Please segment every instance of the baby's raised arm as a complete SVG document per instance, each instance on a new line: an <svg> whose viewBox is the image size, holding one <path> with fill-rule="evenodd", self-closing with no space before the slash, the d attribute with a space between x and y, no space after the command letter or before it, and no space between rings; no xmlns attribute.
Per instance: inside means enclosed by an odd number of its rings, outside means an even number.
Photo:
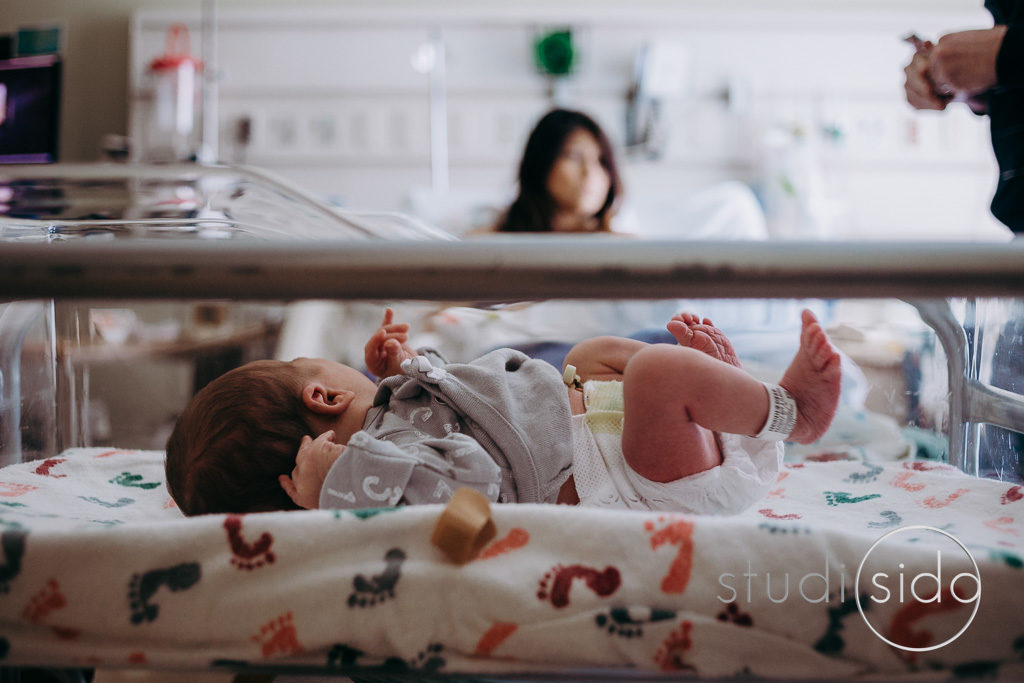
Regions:
<svg viewBox="0 0 1024 683"><path fill-rule="evenodd" d="M364 348L364 360L368 370L381 379L401 373L401 363L408 358L415 357L416 352L407 345L409 325L405 323L393 323L394 311L390 308L386 308L384 318L381 326L368 340Z"/></svg>

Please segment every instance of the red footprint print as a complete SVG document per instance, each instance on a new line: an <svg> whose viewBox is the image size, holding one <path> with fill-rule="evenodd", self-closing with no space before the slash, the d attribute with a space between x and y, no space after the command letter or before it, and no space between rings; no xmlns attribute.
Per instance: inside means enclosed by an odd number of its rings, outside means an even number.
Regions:
<svg viewBox="0 0 1024 683"><path fill-rule="evenodd" d="M694 523L687 518L676 518L658 517L658 523L668 521L667 526L657 529L653 522L645 522L646 531L653 532L649 542L653 551L661 546L667 544L678 546L678 551L668 571L661 583L661 590L666 593L683 593L686 588L692 571L693 537Z"/></svg>
<svg viewBox="0 0 1024 683"><path fill-rule="evenodd" d="M54 467L66 461L64 458L51 458L44 461L36 468L35 473L42 476L48 476L54 478L63 478L68 475L63 474L52 474L51 471Z"/></svg>
<svg viewBox="0 0 1024 683"><path fill-rule="evenodd" d="M801 515L796 513L780 514L775 513L772 508L766 508L762 509L759 509L758 512L769 519L782 520L787 520L802 519Z"/></svg>
<svg viewBox="0 0 1024 683"><path fill-rule="evenodd" d="M996 531L1004 533L1008 533L1016 536L1018 533L1016 529L1010 528L1014 521L1014 517L1000 517L994 520L986 520L982 523L987 527Z"/></svg>
<svg viewBox="0 0 1024 683"><path fill-rule="evenodd" d="M944 499L939 500L936 496L931 496L919 502L922 505L931 509L937 509L945 507L949 505L963 495L971 490L970 489L960 488L950 494Z"/></svg>
<svg viewBox="0 0 1024 683"><path fill-rule="evenodd" d="M933 644L935 639L932 632L923 628L919 630L915 629L915 623L932 614L956 610L962 608L972 609L971 603L962 603L954 598L949 587L942 589L940 600L929 602L912 601L897 611L890 623L890 640L899 645L907 647L922 648ZM929 595L922 596L922 600L930 600L935 597L933 592Z"/></svg>
<svg viewBox="0 0 1024 683"><path fill-rule="evenodd" d="M767 495L767 497L772 497L785 498L784 492L786 487L780 487L771 491ZM775 484L779 484L783 481L791 474L787 471L783 471L778 474Z"/></svg>
<svg viewBox="0 0 1024 683"><path fill-rule="evenodd" d="M69 641L78 639L81 634L81 632L77 629L67 627L51 626L50 629L54 636L57 640Z"/></svg>
<svg viewBox="0 0 1024 683"><path fill-rule="evenodd" d="M499 646L513 634L514 634L518 627L517 623L495 622L493 626L481 637L476 646L474 652L474 656L490 656L498 646Z"/></svg>
<svg viewBox="0 0 1024 683"><path fill-rule="evenodd" d="M903 489L910 492L917 492L924 488L924 484L916 483L909 483L909 479L915 476L913 472L908 471L898 474L890 483L892 486Z"/></svg>
<svg viewBox="0 0 1024 683"><path fill-rule="evenodd" d="M810 462L815 462L822 463L851 460L852 458L844 453L826 452L824 453L816 454L807 456L806 460Z"/></svg>
<svg viewBox="0 0 1024 683"><path fill-rule="evenodd" d="M1006 505L1021 500L1024 496L1024 488L1020 485L1014 485L1001 496L1001 504Z"/></svg>
<svg viewBox="0 0 1024 683"><path fill-rule="evenodd" d="M932 463L921 461L915 461L902 464L905 469L924 472L938 470L956 470L952 466L939 463Z"/></svg>
<svg viewBox="0 0 1024 683"><path fill-rule="evenodd" d="M14 483L0 482L0 497L5 497L12 498L27 494L38 489L38 487L26 484Z"/></svg>
<svg viewBox="0 0 1024 683"><path fill-rule="evenodd" d="M577 579L582 579L587 587L600 597L607 597L614 593L621 584L620 572L614 567L610 566L601 571L581 565L556 565L546 573L540 582L540 587L536 596L543 601L549 600L557 608L567 607L569 603L569 594L573 581Z"/></svg>
<svg viewBox="0 0 1024 683"><path fill-rule="evenodd" d="M273 536L268 532L264 532L256 542L250 544L243 539L241 534L242 516L238 515L228 515L224 522L224 527L227 532L229 543L234 557L231 558L231 563L240 569L247 570L253 570L275 561L275 555L270 549L273 543Z"/></svg>
<svg viewBox="0 0 1024 683"><path fill-rule="evenodd" d="M685 661L685 655L692 647L692 642L690 638L690 634L692 627L692 622L684 621L661 645L655 655L654 661L661 671L670 671L693 670L694 667Z"/></svg>
<svg viewBox="0 0 1024 683"><path fill-rule="evenodd" d="M251 636L251 640L260 644L262 658L267 658L277 654L288 655L300 654L305 650L298 641L292 613L288 612L262 625L258 635Z"/></svg>
<svg viewBox="0 0 1024 683"><path fill-rule="evenodd" d="M517 527L510 530L505 537L494 542L479 553L473 560L483 560L488 559L502 555L524 547L529 543L530 536L527 530L522 528Z"/></svg>
<svg viewBox="0 0 1024 683"><path fill-rule="evenodd" d="M46 583L45 587L32 597L29 603L22 612L22 618L33 623L38 623L47 617L50 613L67 605L67 601L60 589L59 584L55 578L51 578Z"/></svg>

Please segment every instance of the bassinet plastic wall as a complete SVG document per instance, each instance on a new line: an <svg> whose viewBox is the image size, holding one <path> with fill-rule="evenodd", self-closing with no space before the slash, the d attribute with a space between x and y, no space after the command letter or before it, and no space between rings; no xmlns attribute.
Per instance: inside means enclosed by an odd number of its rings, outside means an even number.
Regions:
<svg viewBox="0 0 1024 683"><path fill-rule="evenodd" d="M55 362L55 337L53 333L53 301L24 301L0 304L0 466L54 454L57 449Z"/></svg>

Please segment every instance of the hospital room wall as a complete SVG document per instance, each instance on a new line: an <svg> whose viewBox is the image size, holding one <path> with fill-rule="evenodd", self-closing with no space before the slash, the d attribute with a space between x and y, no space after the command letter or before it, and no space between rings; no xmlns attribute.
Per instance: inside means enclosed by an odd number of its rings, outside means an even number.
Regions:
<svg viewBox="0 0 1024 683"><path fill-rule="evenodd" d="M59 25L62 30L62 50L65 60L61 134L60 139L61 159L67 161L93 161L97 158L101 141L105 134L127 134L128 92L129 30L133 13L142 9L175 7L188 12L201 6L200 0L31 0L4 0L0 5L0 33L11 33L20 28ZM219 7L281 7L283 0L218 0ZM347 5L366 4L370 0L303 0L308 5Z"/></svg>
<svg viewBox="0 0 1024 683"><path fill-rule="evenodd" d="M625 162L629 196L678 194L722 180L737 179L765 188L783 166L790 175L804 173L811 188L802 199L827 216L826 236L999 238L1002 233L986 210L995 177L985 120L959 110L943 116L913 113L902 99L902 67L910 53L898 38L911 28L926 35L991 21L978 0L760 0L646 0L640 3L526 0L504 8L459 0L388 2L306 0L300 8L285 10L274 0L221 0L221 158L265 166L354 208L400 209L410 188L431 185L426 77L411 70L409 56L436 26L442 27L448 53L448 130L452 188L500 193L511 191L515 164L529 126L551 101L546 82L531 65L529 45L539 31L564 24L574 27L580 49L580 68L567 87L566 104L593 111L619 144L623 140L627 92L636 48L652 37L686 46L690 77L685 96L665 104L670 136L659 160L632 155ZM0 30L57 19L65 24L66 83L61 140L64 160L95 160L103 134L134 132L144 63L161 51L167 24L176 19L198 16L199 0L170 4L156 0L9 0L0 18ZM240 120L252 122L252 138L243 149L234 143ZM330 145L311 134L327 121L337 134ZM364 146L345 146L346 135Z"/></svg>

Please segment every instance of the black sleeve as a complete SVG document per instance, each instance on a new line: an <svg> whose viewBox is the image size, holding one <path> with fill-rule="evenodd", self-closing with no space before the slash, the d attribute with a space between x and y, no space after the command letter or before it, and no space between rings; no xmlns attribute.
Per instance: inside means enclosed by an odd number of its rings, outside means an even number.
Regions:
<svg viewBox="0 0 1024 683"><path fill-rule="evenodd" d="M1024 85L1024 24L1010 24L1003 40L996 62L997 81L1000 86L1009 87Z"/></svg>

